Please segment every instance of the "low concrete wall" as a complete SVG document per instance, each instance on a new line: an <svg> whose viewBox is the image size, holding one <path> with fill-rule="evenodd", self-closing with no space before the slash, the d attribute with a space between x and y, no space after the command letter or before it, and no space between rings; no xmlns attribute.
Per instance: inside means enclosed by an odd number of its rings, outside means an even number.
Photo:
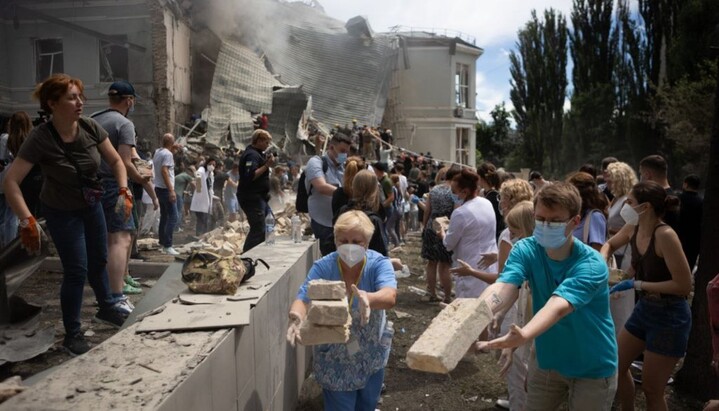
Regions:
<svg viewBox="0 0 719 411"><path fill-rule="evenodd" d="M278 239L274 247L260 245L245 255L254 258L262 258L270 264L270 271L258 265L257 279L273 282L268 291L250 311L251 322L248 326L222 330L150 335L134 333L137 325L131 325L86 354L61 365L57 370L19 395L0 405L1 410L132 409L153 409L165 411L202 410L293 410L310 361L310 351L307 347L291 348L285 339L289 306L312 264L319 255L317 243L292 244L288 239ZM180 264L171 264L163 276L180 276Z"/></svg>

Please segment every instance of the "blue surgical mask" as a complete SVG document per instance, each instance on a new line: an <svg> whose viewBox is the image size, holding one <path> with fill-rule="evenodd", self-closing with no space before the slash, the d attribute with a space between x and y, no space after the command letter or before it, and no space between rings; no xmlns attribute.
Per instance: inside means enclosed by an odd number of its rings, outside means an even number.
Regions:
<svg viewBox="0 0 719 411"><path fill-rule="evenodd" d="M338 153L337 160L338 163L340 164L344 164L346 161L348 156L347 153Z"/></svg>
<svg viewBox="0 0 719 411"><path fill-rule="evenodd" d="M460 198L457 194L453 193L450 193L452 199L455 205L460 206L464 203L464 200Z"/></svg>
<svg viewBox="0 0 719 411"><path fill-rule="evenodd" d="M567 222L557 223L548 223L541 221L535 221L535 227L533 233L533 235L538 243L543 247L549 249L556 249L562 247L566 242L568 237L565 233L567 225Z"/></svg>

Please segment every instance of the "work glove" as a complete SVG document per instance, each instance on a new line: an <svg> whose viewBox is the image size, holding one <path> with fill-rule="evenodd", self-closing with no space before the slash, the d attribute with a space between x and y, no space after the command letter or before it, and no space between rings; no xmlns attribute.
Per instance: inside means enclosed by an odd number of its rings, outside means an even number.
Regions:
<svg viewBox="0 0 719 411"><path fill-rule="evenodd" d="M613 286L610 290L610 294L617 292L628 290L634 288L634 279L628 279L620 282Z"/></svg>
<svg viewBox="0 0 719 411"><path fill-rule="evenodd" d="M301 343L300 330L302 321L298 313L293 312L289 312L289 324L287 334L287 340L293 348L297 343Z"/></svg>
<svg viewBox="0 0 719 411"><path fill-rule="evenodd" d="M361 325L364 326L368 323L370 316L371 312L369 300L367 292L363 290L359 290L356 285L352 284L352 291L356 298L358 298L359 304L360 313Z"/></svg>
<svg viewBox="0 0 719 411"><path fill-rule="evenodd" d="M31 255L39 255L42 239L45 235L41 227L34 217L32 215L27 218L19 221L20 229L21 247L27 251Z"/></svg>
<svg viewBox="0 0 719 411"><path fill-rule="evenodd" d="M128 187L120 187L119 192L118 199L115 208L115 213L118 214L123 213L124 220L122 221L127 222L131 215L133 205L132 202L132 195Z"/></svg>

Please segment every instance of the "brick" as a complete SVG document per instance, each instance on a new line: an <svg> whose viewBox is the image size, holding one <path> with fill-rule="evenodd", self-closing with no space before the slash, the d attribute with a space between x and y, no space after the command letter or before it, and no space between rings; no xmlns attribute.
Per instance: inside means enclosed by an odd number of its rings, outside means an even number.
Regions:
<svg viewBox="0 0 719 411"><path fill-rule="evenodd" d="M307 316L307 321L317 325L338 326L346 324L349 318L351 322L347 299L346 297L341 300L312 300Z"/></svg>
<svg viewBox="0 0 719 411"><path fill-rule="evenodd" d="M408 367L415 370L437 373L448 373L454 369L457 364L480 334L490 323L492 318L491 310L486 301L475 298L458 298L440 312L432 321L429 326L409 350L406 358Z"/></svg>
<svg viewBox="0 0 719 411"><path fill-rule="evenodd" d="M304 321L301 326L300 331L300 335L301 343L306 346L322 344L326 344L345 343L349 340L350 332L351 318L345 325L339 326L325 326L313 324L309 321Z"/></svg>
<svg viewBox="0 0 719 411"><path fill-rule="evenodd" d="M346 297L346 284L342 281L313 280L309 282L307 293L308 297L312 300L339 300Z"/></svg>

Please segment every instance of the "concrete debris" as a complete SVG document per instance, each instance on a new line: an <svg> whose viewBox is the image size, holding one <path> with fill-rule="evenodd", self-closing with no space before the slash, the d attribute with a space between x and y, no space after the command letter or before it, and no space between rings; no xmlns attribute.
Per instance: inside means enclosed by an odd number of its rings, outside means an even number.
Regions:
<svg viewBox="0 0 719 411"><path fill-rule="evenodd" d="M432 226L435 232L439 232L441 230L447 231L449 226L449 218L447 217L439 217L434 219L433 224Z"/></svg>
<svg viewBox="0 0 719 411"><path fill-rule="evenodd" d="M158 239L152 238L143 238L137 240L137 245L138 251L146 251L157 250L160 248L159 241Z"/></svg>
<svg viewBox="0 0 719 411"><path fill-rule="evenodd" d="M429 326L409 350L406 357L408 367L415 370L438 373L448 373L453 370L472 344L491 321L492 313L486 301L474 298L457 298L434 318Z"/></svg>
<svg viewBox="0 0 719 411"><path fill-rule="evenodd" d="M1 403L15 395L19 394L27 388L22 385L22 380L20 376L14 376L3 380L5 381L0 382L0 403Z"/></svg>
<svg viewBox="0 0 719 411"><path fill-rule="evenodd" d="M312 300L338 300L346 297L346 287L344 281L311 280L308 285L307 296Z"/></svg>
<svg viewBox="0 0 719 411"><path fill-rule="evenodd" d="M340 326L348 322L348 318L351 322L347 299L346 297L340 300L313 300L310 306L306 320L317 325L336 326Z"/></svg>
<svg viewBox="0 0 719 411"><path fill-rule="evenodd" d="M324 344L346 343L349 339L350 332L351 318L344 326L325 326L313 324L309 321L304 321L300 329L300 335L301 343L306 346Z"/></svg>

